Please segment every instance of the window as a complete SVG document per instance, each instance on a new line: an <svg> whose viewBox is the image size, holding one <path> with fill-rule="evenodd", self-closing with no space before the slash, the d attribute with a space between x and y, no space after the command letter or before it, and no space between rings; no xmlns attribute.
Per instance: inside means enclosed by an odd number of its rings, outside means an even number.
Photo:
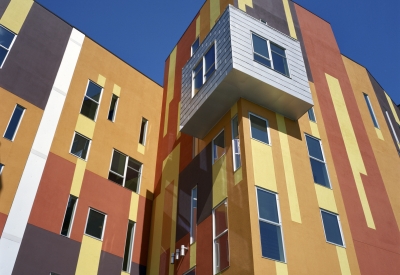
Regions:
<svg viewBox="0 0 400 275"><path fill-rule="evenodd" d="M192 43L191 50L191 55L192 57L195 52L196 52L200 45L200 40L198 36L197 38L193 44Z"/></svg>
<svg viewBox="0 0 400 275"><path fill-rule="evenodd" d="M184 273L183 275L196 275L196 268L194 268Z"/></svg>
<svg viewBox="0 0 400 275"><path fill-rule="evenodd" d="M224 130L223 130L213 139L212 143L213 159L213 163L216 161L225 154L225 145L224 134Z"/></svg>
<svg viewBox="0 0 400 275"><path fill-rule="evenodd" d="M374 125L377 128L379 128L379 126L375 115L373 109L368 95L364 93L363 95L365 100L370 114Z"/></svg>
<svg viewBox="0 0 400 275"><path fill-rule="evenodd" d="M68 237L70 236L70 234L76 209L77 201L78 199L74 196L70 195L69 198L66 211L65 214L64 219L61 230L61 235Z"/></svg>
<svg viewBox="0 0 400 275"><path fill-rule="evenodd" d="M310 121L315 122L316 122L316 119L313 107L312 108L308 110L308 117Z"/></svg>
<svg viewBox="0 0 400 275"><path fill-rule="evenodd" d="M227 209L227 201L224 201L218 206L213 210L213 226L214 230L213 234L214 242L214 274L215 274L223 270L229 266L229 253L228 232Z"/></svg>
<svg viewBox="0 0 400 275"><path fill-rule="evenodd" d="M253 56L254 60L262 64L263 65L273 69L289 77L289 72L286 58L285 49L253 33L252 32L253 48Z"/></svg>
<svg viewBox="0 0 400 275"><path fill-rule="evenodd" d="M268 121L258 116L251 114L250 115L250 122L251 136L252 138L267 144L271 144L269 142L269 138Z"/></svg>
<svg viewBox="0 0 400 275"><path fill-rule="evenodd" d="M240 146L239 131L238 124L238 120L237 115L231 120L232 132L232 138L233 158L233 167L234 171L241 167L241 163Z"/></svg>
<svg viewBox="0 0 400 275"><path fill-rule="evenodd" d="M84 99L82 105L81 111L80 113L85 116L93 120L96 120L98 108L101 97L102 91L102 87L98 86L98 85L91 81L89 81Z"/></svg>
<svg viewBox="0 0 400 275"><path fill-rule="evenodd" d="M112 97L109 111L108 116L108 120L112 121L113 123L115 120L116 114L118 103L119 97L113 94Z"/></svg>
<svg viewBox="0 0 400 275"><path fill-rule="evenodd" d="M115 150L114 149L111 164L108 179L129 189L134 192L138 193L139 191L141 176L142 168L142 164L135 160Z"/></svg>
<svg viewBox="0 0 400 275"><path fill-rule="evenodd" d="M213 44L208 50L206 53L193 70L192 74L193 76L193 84L192 82L193 90L193 96L199 91L202 86L210 77L214 72L216 70L215 55L215 44Z"/></svg>
<svg viewBox="0 0 400 275"><path fill-rule="evenodd" d="M7 29L3 26L0 25L0 68L2 67L5 61L6 57L7 57L12 46L15 40L16 35L14 33Z"/></svg>
<svg viewBox="0 0 400 275"><path fill-rule="evenodd" d="M87 160L88 154L89 149L91 140L88 138L76 132L75 132L74 136L73 141L70 152L74 155L84 160Z"/></svg>
<svg viewBox="0 0 400 275"><path fill-rule="evenodd" d="M85 230L85 234L101 240L103 239L104 230L106 219L106 215L96 210L89 208L89 210L87 222Z"/></svg>
<svg viewBox="0 0 400 275"><path fill-rule="evenodd" d="M197 221L197 186L191 190L191 209L190 228L190 244L194 243L196 241Z"/></svg>
<svg viewBox="0 0 400 275"><path fill-rule="evenodd" d="M132 253L133 249L133 245L135 224L134 222L129 220L128 223L128 227L126 239L125 248L124 252L123 265L122 270L128 272L126 273L130 273L131 265Z"/></svg>
<svg viewBox="0 0 400 275"><path fill-rule="evenodd" d="M282 227L278 205L278 198L277 194L258 188L257 189L258 213L259 221L260 233L262 256L268 258L279 261L285 262L284 244L283 241Z"/></svg>
<svg viewBox="0 0 400 275"><path fill-rule="evenodd" d="M140 132L139 143L143 145L144 146L146 142L147 132L148 124L148 120L144 118L142 118L141 128Z"/></svg>
<svg viewBox="0 0 400 275"><path fill-rule="evenodd" d="M344 242L343 240L342 233L339 216L338 215L321 209L321 211L320 209L326 240L327 242L341 246L344 246Z"/></svg>
<svg viewBox="0 0 400 275"><path fill-rule="evenodd" d="M321 141L319 139L306 135L306 139L308 150L314 181L316 183L324 186L330 188L330 183L328 174L324 157L322 149Z"/></svg>
<svg viewBox="0 0 400 275"><path fill-rule="evenodd" d="M4 166L1 162L0 164L0 174L1 176Z"/></svg>
<svg viewBox="0 0 400 275"><path fill-rule="evenodd" d="M397 143L398 144L399 144L399 140L397 136L396 132L394 128L388 112L389 111L385 111L386 116L388 121L390 125L390 127L392 131L392 133ZM400 125L399 126L400 128Z"/></svg>
<svg viewBox="0 0 400 275"><path fill-rule="evenodd" d="M20 125L23 115L25 111L25 108L17 104L14 110L9 122L6 130L4 134L4 138L8 139L11 141L13 141L15 137L17 131Z"/></svg>

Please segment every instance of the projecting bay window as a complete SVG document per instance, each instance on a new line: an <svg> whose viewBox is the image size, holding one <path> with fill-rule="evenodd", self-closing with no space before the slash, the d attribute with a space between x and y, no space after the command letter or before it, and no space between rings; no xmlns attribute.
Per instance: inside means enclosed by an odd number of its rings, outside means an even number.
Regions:
<svg viewBox="0 0 400 275"><path fill-rule="evenodd" d="M233 158L233 167L234 171L235 171L241 167L241 162L240 147L239 130L238 123L238 119L237 115L231 120L232 132L232 138Z"/></svg>
<svg viewBox="0 0 400 275"><path fill-rule="evenodd" d="M344 243L342 231L339 216L336 214L320 209L321 216L325 235L326 239L327 242L333 244L340 246L345 246Z"/></svg>
<svg viewBox="0 0 400 275"><path fill-rule="evenodd" d="M228 231L227 206L227 201L224 201L213 210L213 228L214 228L213 232L214 246L213 245L214 251L214 275L225 269L229 267L229 254Z"/></svg>
<svg viewBox="0 0 400 275"><path fill-rule="evenodd" d="M148 120L144 118L142 118L140 133L139 142L141 144L144 146L146 142L147 134L148 124Z"/></svg>
<svg viewBox="0 0 400 275"><path fill-rule="evenodd" d="M314 181L316 183L326 187L331 188L328 174L324 156L322 149L321 141L319 139L306 135L306 141L311 165Z"/></svg>
<svg viewBox="0 0 400 275"><path fill-rule="evenodd" d="M81 111L80 113L85 116L92 120L96 120L99 104L100 104L101 96L103 88L91 81L89 81L88 84L84 99L82 105Z"/></svg>
<svg viewBox="0 0 400 275"><path fill-rule="evenodd" d="M260 233L262 256L266 258L272 259L278 261L285 262L284 242L283 241L282 227L279 209L278 204L278 195L260 188L257 188L258 213L259 221Z"/></svg>
<svg viewBox="0 0 400 275"><path fill-rule="evenodd" d="M370 115L372 120L375 127L379 129L379 126L373 109L368 95L364 93L363 92L364 98L365 99Z"/></svg>
<svg viewBox="0 0 400 275"><path fill-rule="evenodd" d="M112 97L110 105L110 107L108 115L108 120L112 121L113 123L115 120L116 114L118 105L119 97L113 94Z"/></svg>
<svg viewBox="0 0 400 275"><path fill-rule="evenodd" d="M208 50L204 56L200 59L199 63L197 63L192 72L193 77L192 82L192 96L193 96L200 90L203 85L211 76L215 71L216 69L216 61L215 48L215 44L213 44Z"/></svg>
<svg viewBox="0 0 400 275"><path fill-rule="evenodd" d="M67 206L65 214L64 219L61 230L61 235L68 237L70 237L70 233L71 231L74 218L77 204L78 198L74 196L70 195L69 197Z"/></svg>
<svg viewBox="0 0 400 275"><path fill-rule="evenodd" d="M289 77L289 73L286 56L285 49L276 44L253 33L252 32L253 50L253 57L255 61L276 71L284 75Z"/></svg>
<svg viewBox="0 0 400 275"><path fill-rule="evenodd" d="M126 155L123 154L118 151L114 150L113 153L108 179L129 189L134 192L138 193L140 188L141 175L142 171L142 164Z"/></svg>
<svg viewBox="0 0 400 275"><path fill-rule="evenodd" d="M0 25L0 67L1 69L6 59L15 40L16 36L15 34L3 26Z"/></svg>
<svg viewBox="0 0 400 275"><path fill-rule="evenodd" d="M196 242L197 224L197 186L191 190L191 208L190 227L190 244Z"/></svg>
<svg viewBox="0 0 400 275"><path fill-rule="evenodd" d="M7 140L13 141L21 122L23 116L25 112L25 108L17 104L14 109L13 113L11 117L5 132L4 134L4 138L9 139Z"/></svg>
<svg viewBox="0 0 400 275"><path fill-rule="evenodd" d="M135 224L134 222L129 220L128 223L128 227L125 245L124 255L123 262L122 270L128 273L130 273L131 269L131 263L133 248L133 244L135 228Z"/></svg>
<svg viewBox="0 0 400 275"><path fill-rule="evenodd" d="M225 143L224 130L223 130L213 139L212 144L213 163L214 163L225 154Z"/></svg>

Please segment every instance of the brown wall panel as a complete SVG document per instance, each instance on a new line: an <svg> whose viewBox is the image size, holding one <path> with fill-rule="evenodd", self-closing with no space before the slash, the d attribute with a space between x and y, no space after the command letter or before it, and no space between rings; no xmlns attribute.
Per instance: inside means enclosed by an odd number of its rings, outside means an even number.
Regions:
<svg viewBox="0 0 400 275"><path fill-rule="evenodd" d="M152 201L141 196L139 196L139 201L137 218L135 231L134 246L132 258L132 262L134 262L143 266L147 266L147 261L148 253L150 242L150 229L151 223L152 205Z"/></svg>
<svg viewBox="0 0 400 275"><path fill-rule="evenodd" d="M213 274L213 246L212 223L212 216L208 216L202 223L198 224L197 231L197 242L196 265L196 274Z"/></svg>
<svg viewBox="0 0 400 275"><path fill-rule="evenodd" d="M6 222L8 216L0 212L0 237L2 233Z"/></svg>

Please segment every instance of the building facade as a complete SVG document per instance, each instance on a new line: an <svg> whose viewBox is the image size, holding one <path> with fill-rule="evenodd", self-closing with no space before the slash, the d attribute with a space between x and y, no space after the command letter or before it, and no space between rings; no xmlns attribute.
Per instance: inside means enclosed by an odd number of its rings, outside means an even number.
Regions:
<svg viewBox="0 0 400 275"><path fill-rule="evenodd" d="M0 0L0 127L4 132L0 144L0 274L133 274L138 275L279 274L400 274L400 110L366 68L341 54L329 23L289 0L206 0L165 62L164 88L159 85L32 0Z"/></svg>

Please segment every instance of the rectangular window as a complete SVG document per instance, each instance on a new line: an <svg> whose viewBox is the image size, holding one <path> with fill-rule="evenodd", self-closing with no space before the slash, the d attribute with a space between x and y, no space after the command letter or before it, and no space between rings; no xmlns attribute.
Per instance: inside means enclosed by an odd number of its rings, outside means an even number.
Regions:
<svg viewBox="0 0 400 275"><path fill-rule="evenodd" d="M119 97L113 94L112 97L110 105L110 107L108 115L108 120L112 121L113 122L115 121L116 113L118 105Z"/></svg>
<svg viewBox="0 0 400 275"><path fill-rule="evenodd" d="M263 65L273 69L279 72L284 75L289 76L289 72L286 58L285 49L276 44L253 33L252 32L253 50L253 56L254 60L262 64Z"/></svg>
<svg viewBox="0 0 400 275"><path fill-rule="evenodd" d="M97 116L97 113L100 101L103 88L93 82L89 80L87 88L80 113L85 116L95 121Z"/></svg>
<svg viewBox="0 0 400 275"><path fill-rule="evenodd" d="M6 59L15 40L16 36L15 34L3 26L0 25L0 68L2 67Z"/></svg>
<svg viewBox="0 0 400 275"><path fill-rule="evenodd" d="M115 150L114 149L111 164L108 179L129 189L134 192L138 193L140 188L140 184L142 169L142 164L135 160Z"/></svg>
<svg viewBox="0 0 400 275"><path fill-rule="evenodd" d="M201 88L205 82L209 79L216 69L216 61L215 48L215 44L213 44L199 62L194 68L192 72L193 79L192 80L192 88L193 86L192 96L194 96Z"/></svg>
<svg viewBox="0 0 400 275"><path fill-rule="evenodd" d="M257 189L258 213L259 221L262 256L264 257L283 262L285 262L285 258L282 228L278 204L278 198L277 194L258 188Z"/></svg>
<svg viewBox="0 0 400 275"><path fill-rule="evenodd" d="M368 109L372 119L374 126L379 129L379 126L374 112L368 95L364 93L364 98L366 102Z"/></svg>
<svg viewBox="0 0 400 275"><path fill-rule="evenodd" d="M13 113L11 117L6 130L4 134L4 138L8 139L11 141L13 141L15 137L17 131L20 125L23 115L25 111L25 108L17 104L14 109Z"/></svg>
<svg viewBox="0 0 400 275"><path fill-rule="evenodd" d="M192 57L195 52L196 52L200 45L200 40L198 36L197 38L193 44L192 43L191 50L191 55Z"/></svg>
<svg viewBox="0 0 400 275"><path fill-rule="evenodd" d="M250 119L250 123L251 135L252 138L267 144L270 144L269 139L268 121L265 119L255 115L251 114L249 115Z"/></svg>
<svg viewBox="0 0 400 275"><path fill-rule="evenodd" d="M65 214L64 219L61 230L61 235L68 237L70 236L70 234L72 227L73 222L76 209L77 203L78 198L74 196L70 195L69 198Z"/></svg>
<svg viewBox="0 0 400 275"><path fill-rule="evenodd" d="M89 211L85 230L85 234L101 240L103 239L105 223L106 221L106 216L105 214L91 208L89 208Z"/></svg>
<svg viewBox="0 0 400 275"><path fill-rule="evenodd" d="M211 75L212 75L215 70L215 45L213 45L208 51L205 55L204 58L205 67L204 74L204 84L208 79Z"/></svg>
<svg viewBox="0 0 400 275"><path fill-rule="evenodd" d="M72 145L71 148L70 153L84 160L87 160L90 144L91 140L88 138L76 132L75 132Z"/></svg>
<svg viewBox="0 0 400 275"><path fill-rule="evenodd" d="M144 146L146 142L147 132L148 124L148 120L144 118L142 118L140 134L139 140L140 141L138 142Z"/></svg>
<svg viewBox="0 0 400 275"><path fill-rule="evenodd" d="M190 228L190 244L194 243L196 241L197 223L197 186L191 190L191 209Z"/></svg>
<svg viewBox="0 0 400 275"><path fill-rule="evenodd" d="M1 162L0 164L0 174L1 176L4 166Z"/></svg>
<svg viewBox="0 0 400 275"><path fill-rule="evenodd" d="M306 141L308 149L313 176L315 183L322 185L326 187L331 188L328 174L321 143L319 139L306 135Z"/></svg>
<svg viewBox="0 0 400 275"><path fill-rule="evenodd" d="M132 253L133 249L133 245L135 224L134 222L129 220L128 223L128 227L125 245L124 256L123 261L123 265L122 270L128 272L126 273L130 273L131 265Z"/></svg>
<svg viewBox="0 0 400 275"><path fill-rule="evenodd" d="M225 145L224 134L224 130L223 130L213 139L212 143L213 163L216 161L225 154Z"/></svg>
<svg viewBox="0 0 400 275"><path fill-rule="evenodd" d="M393 135L396 141L398 146L399 146L399 141L398 137L394 128L388 112L389 111L385 111L386 116L388 121ZM400 128L400 125L399 126Z"/></svg>
<svg viewBox="0 0 400 275"><path fill-rule="evenodd" d="M196 275L196 268L194 268L184 273L183 275Z"/></svg>
<svg viewBox="0 0 400 275"><path fill-rule="evenodd" d="M336 245L343 246L344 246L344 242L343 240L342 233L339 216L336 214L320 209L326 240L328 242Z"/></svg>
<svg viewBox="0 0 400 275"><path fill-rule="evenodd" d="M237 115L231 120L232 132L232 138L233 158L233 167L234 171L241 167L241 163L240 146L239 132L238 121Z"/></svg>
<svg viewBox="0 0 400 275"><path fill-rule="evenodd" d="M227 208L227 201L225 201L222 203L213 210L213 225L214 231L213 229L214 249L214 275L221 271L229 267L229 254L228 231Z"/></svg>
<svg viewBox="0 0 400 275"><path fill-rule="evenodd" d="M310 121L315 122L316 122L316 119L313 107L312 108L308 110L308 117Z"/></svg>

